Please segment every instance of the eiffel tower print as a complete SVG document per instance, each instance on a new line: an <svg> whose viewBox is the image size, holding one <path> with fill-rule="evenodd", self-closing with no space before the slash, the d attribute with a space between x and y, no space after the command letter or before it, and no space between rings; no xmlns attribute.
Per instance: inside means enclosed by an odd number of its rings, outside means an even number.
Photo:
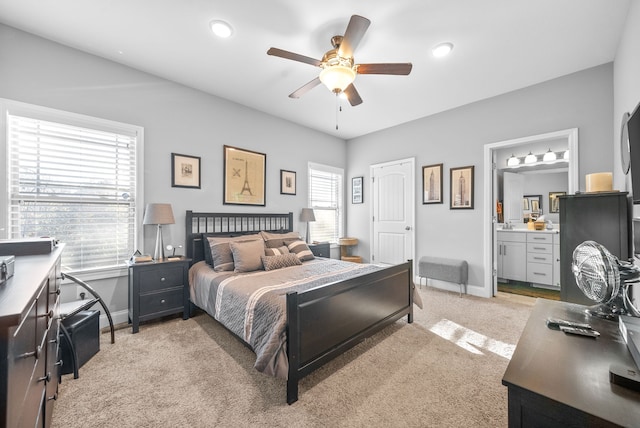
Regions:
<svg viewBox="0 0 640 428"><path fill-rule="evenodd" d="M250 187L248 177L248 162L249 161L245 160L245 178L242 190L241 190L240 194L243 195L246 191L249 195L253 196L253 194Z"/></svg>

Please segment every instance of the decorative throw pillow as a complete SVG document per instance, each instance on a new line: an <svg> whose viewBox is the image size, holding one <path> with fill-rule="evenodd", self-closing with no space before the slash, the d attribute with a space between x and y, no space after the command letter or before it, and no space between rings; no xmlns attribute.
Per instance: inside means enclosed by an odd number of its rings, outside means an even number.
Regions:
<svg viewBox="0 0 640 428"><path fill-rule="evenodd" d="M286 244L290 252L295 254L301 261L305 261L312 260L315 258L308 246L304 241L300 240L285 240L285 244Z"/></svg>
<svg viewBox="0 0 640 428"><path fill-rule="evenodd" d="M252 241L246 241L228 242L233 256L234 272L250 272L263 269L261 257L265 255L264 244L263 240L256 240Z"/></svg>
<svg viewBox="0 0 640 428"><path fill-rule="evenodd" d="M268 271L292 266L301 265L302 263L295 254L288 253L286 254L277 255L269 256L262 256L261 259L265 270Z"/></svg>
<svg viewBox="0 0 640 428"><path fill-rule="evenodd" d="M254 234L250 235L244 235L233 237L207 237L209 244L212 262L211 264L216 272L225 271L234 271L234 259L229 244L230 242L247 241L257 241L262 243L262 237L258 234Z"/></svg>
<svg viewBox="0 0 640 428"><path fill-rule="evenodd" d="M288 247L283 245L283 246L276 248L265 248L265 255L268 256L273 256L278 255L289 254L290 252L288 248Z"/></svg>
<svg viewBox="0 0 640 428"><path fill-rule="evenodd" d="M287 244L283 243L287 239L300 239L300 235L296 232L278 233L274 233L262 231L260 233L265 242L265 247L270 248L277 248Z"/></svg>

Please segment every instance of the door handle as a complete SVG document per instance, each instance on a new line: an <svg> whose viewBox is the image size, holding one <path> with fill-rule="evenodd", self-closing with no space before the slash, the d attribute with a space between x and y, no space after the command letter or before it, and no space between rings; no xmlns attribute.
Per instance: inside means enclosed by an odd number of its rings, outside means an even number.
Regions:
<svg viewBox="0 0 640 428"><path fill-rule="evenodd" d="M410 226L406 226L405 229L406 230L408 231L412 229L411 228Z"/></svg>

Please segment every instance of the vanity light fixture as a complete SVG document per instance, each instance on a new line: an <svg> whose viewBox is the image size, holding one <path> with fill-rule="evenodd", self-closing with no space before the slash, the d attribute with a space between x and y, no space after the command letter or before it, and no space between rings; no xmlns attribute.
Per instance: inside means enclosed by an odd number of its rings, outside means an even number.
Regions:
<svg viewBox="0 0 640 428"><path fill-rule="evenodd" d="M507 161L507 166L518 166L520 163L520 159L516 157L515 156L513 153L512 155Z"/></svg>
<svg viewBox="0 0 640 428"><path fill-rule="evenodd" d="M451 52L453 48L453 44L449 42L447 42L439 44L432 49L432 55L437 58L445 57L446 56Z"/></svg>
<svg viewBox="0 0 640 428"><path fill-rule="evenodd" d="M532 154L532 152L530 152L525 158L524 163L527 164L535 163L537 160L537 156Z"/></svg>
<svg viewBox="0 0 640 428"><path fill-rule="evenodd" d="M212 32L217 36L221 38L226 38L230 37L233 33L232 27L227 22L219 20L212 20L209 25Z"/></svg>
<svg viewBox="0 0 640 428"><path fill-rule="evenodd" d="M544 154L543 159L543 161L555 161L557 158L556 153L550 150L552 149L550 149Z"/></svg>
<svg viewBox="0 0 640 428"><path fill-rule="evenodd" d="M567 150L564 152L563 159L565 160L569 160L569 150Z"/></svg>

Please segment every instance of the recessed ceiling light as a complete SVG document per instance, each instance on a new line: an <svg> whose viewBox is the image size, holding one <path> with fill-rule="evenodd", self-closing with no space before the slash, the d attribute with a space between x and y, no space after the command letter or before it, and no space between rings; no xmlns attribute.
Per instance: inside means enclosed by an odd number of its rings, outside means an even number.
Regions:
<svg viewBox="0 0 640 428"><path fill-rule="evenodd" d="M453 48L453 44L449 42L439 44L432 49L432 53L434 57L442 57L446 56L451 52Z"/></svg>
<svg viewBox="0 0 640 428"><path fill-rule="evenodd" d="M210 27L212 32L217 36L221 38L227 38L231 36L233 32L232 27L227 22L219 20L215 20L210 22Z"/></svg>

